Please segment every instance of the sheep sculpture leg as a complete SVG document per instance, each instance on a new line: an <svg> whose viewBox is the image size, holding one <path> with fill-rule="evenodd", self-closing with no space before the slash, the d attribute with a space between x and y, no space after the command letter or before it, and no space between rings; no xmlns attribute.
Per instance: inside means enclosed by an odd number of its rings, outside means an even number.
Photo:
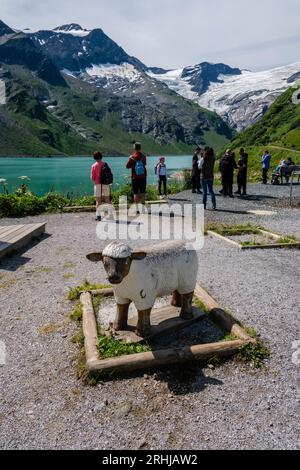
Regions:
<svg viewBox="0 0 300 470"><path fill-rule="evenodd" d="M173 293L172 302L171 300L171 305L175 307L182 307L182 298L181 294L178 293L178 291L176 291Z"/></svg>
<svg viewBox="0 0 300 470"><path fill-rule="evenodd" d="M149 336L151 329L150 317L152 309L147 309L149 310L138 311L138 322L137 327L136 334L141 337L145 337Z"/></svg>
<svg viewBox="0 0 300 470"><path fill-rule="evenodd" d="M131 303L123 305L117 304L117 312L113 327L117 331L123 331L127 329L128 323L128 313L129 309Z"/></svg>
<svg viewBox="0 0 300 470"><path fill-rule="evenodd" d="M181 310L180 317L185 320L188 320L193 318L193 311L192 302L193 304L194 291L193 293L182 295L182 306Z"/></svg>

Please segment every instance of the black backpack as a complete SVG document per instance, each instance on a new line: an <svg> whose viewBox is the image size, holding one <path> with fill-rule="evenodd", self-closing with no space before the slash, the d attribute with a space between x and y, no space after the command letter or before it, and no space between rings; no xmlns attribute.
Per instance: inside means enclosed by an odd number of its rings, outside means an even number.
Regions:
<svg viewBox="0 0 300 470"><path fill-rule="evenodd" d="M109 185L113 183L113 175L111 170L107 163L104 163L104 165L102 169L101 178L101 184L105 185Z"/></svg>

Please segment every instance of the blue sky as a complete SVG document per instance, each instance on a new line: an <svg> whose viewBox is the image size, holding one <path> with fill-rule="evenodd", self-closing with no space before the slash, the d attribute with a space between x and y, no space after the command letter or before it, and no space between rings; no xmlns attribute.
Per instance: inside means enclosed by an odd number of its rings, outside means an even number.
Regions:
<svg viewBox="0 0 300 470"><path fill-rule="evenodd" d="M50 29L61 24L75 22L87 28L101 27L105 32L129 53L137 57L148 65L175 68L198 63L202 61L223 62L243 68L258 70L300 61L300 36L299 32L300 0L143 0L71 0L1 0L1 19L11 26L22 29L28 27Z"/></svg>

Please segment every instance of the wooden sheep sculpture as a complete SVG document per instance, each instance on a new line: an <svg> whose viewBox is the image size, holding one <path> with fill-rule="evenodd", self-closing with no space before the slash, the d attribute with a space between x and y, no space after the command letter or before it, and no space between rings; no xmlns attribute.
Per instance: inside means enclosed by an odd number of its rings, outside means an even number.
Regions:
<svg viewBox="0 0 300 470"><path fill-rule="evenodd" d="M179 242L172 242L164 243L134 253L128 245L114 242L108 245L102 253L93 253L86 256L89 260L95 262L103 261L109 282L112 284L117 305L117 313L113 327L117 331L127 329L129 305L133 302L138 312L138 321L136 333L140 336L145 337L149 335L151 326L150 321L151 312L157 297L173 294L172 305L181 308L181 319L193 319L192 304L197 278L198 268L198 260L196 251L186 248L184 244Z"/></svg>

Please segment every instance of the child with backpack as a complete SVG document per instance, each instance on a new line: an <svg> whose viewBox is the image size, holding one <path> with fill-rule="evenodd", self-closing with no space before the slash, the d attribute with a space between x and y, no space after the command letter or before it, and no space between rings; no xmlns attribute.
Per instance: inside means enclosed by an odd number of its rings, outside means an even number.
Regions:
<svg viewBox="0 0 300 470"><path fill-rule="evenodd" d="M167 167L165 163L165 159L164 157L160 157L159 161L156 166L155 169L155 174L157 175L158 179L158 188L159 194L162 198L162 185L164 189L164 196L167 196Z"/></svg>
<svg viewBox="0 0 300 470"><path fill-rule="evenodd" d="M94 184L94 194L96 201L96 221L101 221L100 207L102 203L106 204L110 204L110 186L113 182L113 175L110 168L107 163L102 161L103 155L98 151L93 154L95 162L91 168L91 179Z"/></svg>
<svg viewBox="0 0 300 470"><path fill-rule="evenodd" d="M146 167L147 163L145 155L141 153L141 143L134 143L134 153L130 157L126 166L127 169L131 169L132 189L134 196L134 201L136 205L141 204L145 205L146 190L147 184L147 171Z"/></svg>

